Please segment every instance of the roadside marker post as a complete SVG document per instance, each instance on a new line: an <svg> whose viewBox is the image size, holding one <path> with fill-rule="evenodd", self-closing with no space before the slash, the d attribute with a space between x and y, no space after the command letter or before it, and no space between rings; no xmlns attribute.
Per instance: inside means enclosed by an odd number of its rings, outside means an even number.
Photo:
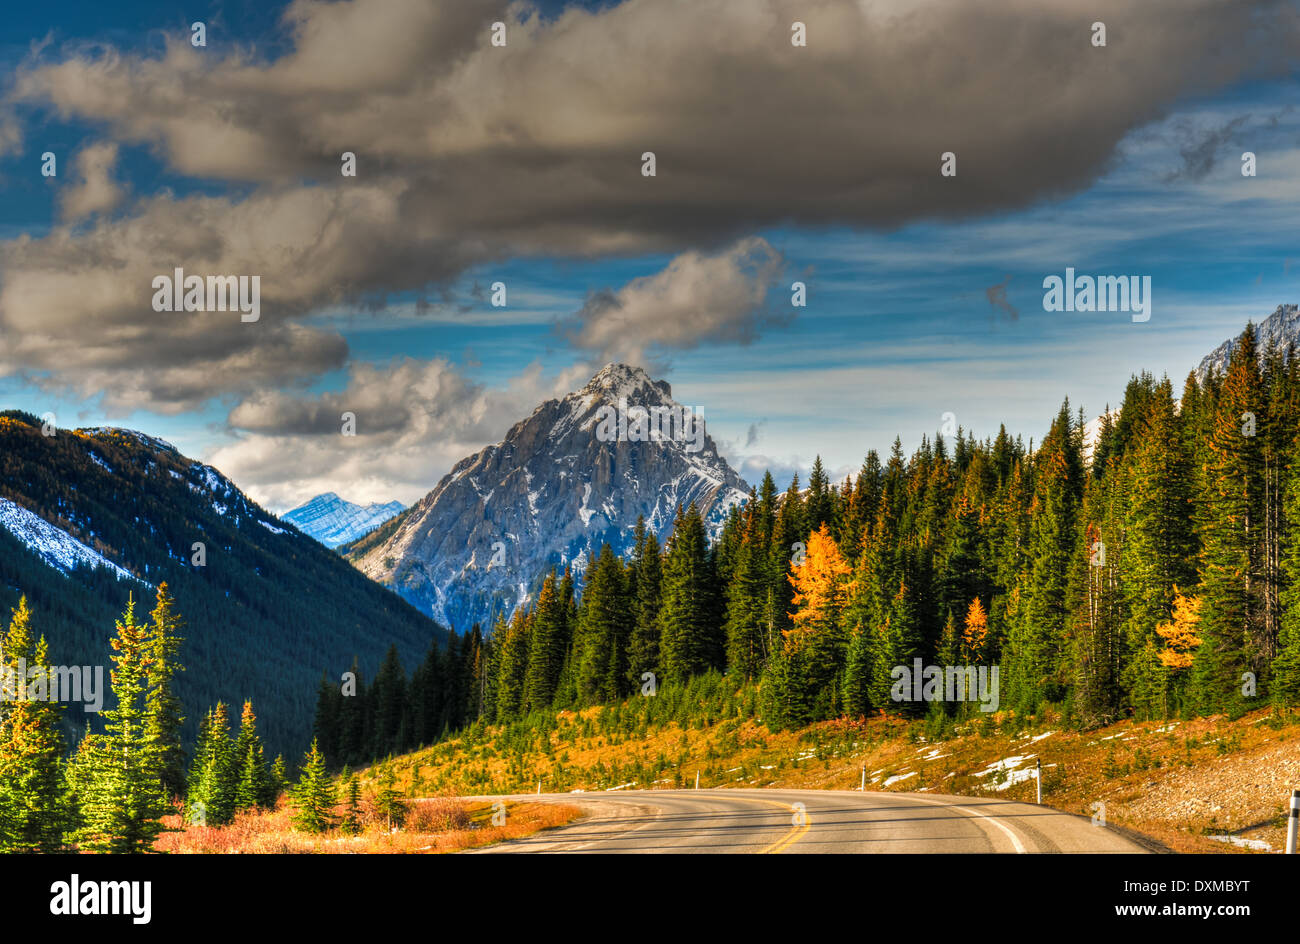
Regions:
<svg viewBox="0 0 1300 944"><path fill-rule="evenodd" d="M865 764L863 764L862 769L862 777L861 782L860 791L865 792L866 778Z"/></svg>
<svg viewBox="0 0 1300 944"><path fill-rule="evenodd" d="M1286 854L1297 854L1297 833L1300 828L1300 789L1293 789L1291 797L1286 844Z"/></svg>
<svg viewBox="0 0 1300 944"><path fill-rule="evenodd" d="M1036 775L1035 775L1037 790L1037 804L1041 806L1042 800L1041 775L1042 771L1041 758L1036 760Z"/></svg>
<svg viewBox="0 0 1300 944"><path fill-rule="evenodd" d="M695 781L695 789L698 790L699 786L700 772L697 770Z"/></svg>

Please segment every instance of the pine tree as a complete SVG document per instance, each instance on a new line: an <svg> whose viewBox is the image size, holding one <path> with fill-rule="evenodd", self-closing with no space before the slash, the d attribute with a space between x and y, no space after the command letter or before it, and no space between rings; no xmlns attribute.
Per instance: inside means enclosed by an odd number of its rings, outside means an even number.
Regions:
<svg viewBox="0 0 1300 944"><path fill-rule="evenodd" d="M360 785L355 774L345 765L341 775L345 800L344 812L340 824L341 831L352 836L361 831Z"/></svg>
<svg viewBox="0 0 1300 944"><path fill-rule="evenodd" d="M1247 708L1241 689L1243 675L1249 670L1259 673L1264 609L1260 581L1263 528L1263 450L1260 433L1265 409L1253 327L1248 326L1233 349L1202 449L1198 523L1204 552L1200 585L1202 645L1198 647L1191 675L1195 708L1206 714Z"/></svg>
<svg viewBox="0 0 1300 944"><path fill-rule="evenodd" d="M382 757L401 749L400 736L403 717L407 699L406 677L395 644L390 646L371 687L371 696L373 700L374 722L373 738L370 750L370 757Z"/></svg>
<svg viewBox="0 0 1300 944"><path fill-rule="evenodd" d="M404 824L406 812L406 808L395 786L395 775L391 767L385 766L379 777L379 789L375 796L375 812L384 819L389 832L396 828L400 829Z"/></svg>
<svg viewBox="0 0 1300 944"><path fill-rule="evenodd" d="M718 615L712 562L709 556L704 524L693 502L687 511L678 513L664 566L663 587L661 658L666 680L681 684L692 676L713 668L723 668L725 644Z"/></svg>
<svg viewBox="0 0 1300 944"><path fill-rule="evenodd" d="M1081 430L1074 424L1066 401L1033 460L1036 482L1030 513L1031 528L1028 571L1024 585L1023 615L1011 629L1012 660L1007 670L1012 703L1030 711L1042 701L1059 701L1065 696L1065 660L1066 622L1069 611L1068 586L1076 551L1076 530L1082 480Z"/></svg>
<svg viewBox="0 0 1300 944"><path fill-rule="evenodd" d="M280 801L280 794L284 792L285 785L290 781L284 770L284 756L276 753L275 760L271 761L271 770L266 776L266 793L262 796L261 805L264 809L274 810Z"/></svg>
<svg viewBox="0 0 1300 944"><path fill-rule="evenodd" d="M502 621L498 623L497 636L502 639L497 688L497 716L500 721L510 721L520 716L524 706L525 685L529 662L529 646L527 618L524 608L520 607L515 613L507 627Z"/></svg>
<svg viewBox="0 0 1300 944"><path fill-rule="evenodd" d="M361 762L369 758L373 726L370 694L355 655L348 673L351 677L344 687L339 688L339 762Z"/></svg>
<svg viewBox="0 0 1300 944"><path fill-rule="evenodd" d="M237 808L237 793L241 771L241 764L235 744L230 738L228 712L224 703L219 703L208 714L203 724L189 778L187 804L191 814L201 810L204 821L210 826L219 826L229 823L233 818Z"/></svg>
<svg viewBox="0 0 1300 944"><path fill-rule="evenodd" d="M313 725L313 735L321 746L322 752L329 756L338 756L342 754L340 739L340 718L343 697L338 686L331 683L326 673L323 671L317 694L317 702Z"/></svg>
<svg viewBox="0 0 1300 944"><path fill-rule="evenodd" d="M657 679L662 673L660 654L660 624L659 619L662 594L662 565L659 544L656 536L645 528L643 519L638 517L639 536L636 540L632 568L632 574L635 591L631 603L633 624L628 644L628 681L630 690L639 690L645 680L644 673L653 673Z"/></svg>
<svg viewBox="0 0 1300 944"><path fill-rule="evenodd" d="M262 743L256 732L256 719L251 702L245 701L242 711L240 728L234 745L234 761L239 766L235 792L235 812L250 811L258 806L265 806L268 792L268 777Z"/></svg>
<svg viewBox="0 0 1300 944"><path fill-rule="evenodd" d="M551 708L558 689L563 663L570 644L566 631L566 602L561 597L555 574L552 572L547 576L539 593L531 618L528 658L524 689L524 709L528 711Z"/></svg>
<svg viewBox="0 0 1300 944"><path fill-rule="evenodd" d="M822 525L829 525L832 521L832 500L828 477L824 469L820 456L817 456L810 474L809 487L804 525L805 532L816 532Z"/></svg>
<svg viewBox="0 0 1300 944"><path fill-rule="evenodd" d="M62 847L62 831L67 819L63 785L63 740L60 730L60 711L54 703L41 697L45 692L28 692L24 699L17 688L29 683L25 676L27 668L48 666L48 648L43 637L34 638L27 600L23 596L13 614L0 656L0 671L3 675L4 700L0 702L0 852L56 852Z"/></svg>
<svg viewBox="0 0 1300 944"><path fill-rule="evenodd" d="M1282 545L1281 569L1287 579L1280 595L1281 612L1277 653L1272 663L1272 696L1276 704L1286 708L1300 706L1300 460L1300 446L1291 446L1291 469L1287 485L1283 516L1285 521L1291 525ZM1293 357L1290 364L1295 364L1298 359Z"/></svg>
<svg viewBox="0 0 1300 944"><path fill-rule="evenodd" d="M760 673L765 659L765 622L766 574L769 551L769 541L761 530L762 525L756 508L751 505L746 516L744 533L737 551L734 574L725 585L726 606L727 671L742 679L753 679Z"/></svg>
<svg viewBox="0 0 1300 944"><path fill-rule="evenodd" d="M158 585L154 609L151 613L150 633L146 644L148 693L146 697L148 733L160 750L164 788L168 797L179 797L185 789L185 755L181 741L181 732L184 721L182 701L174 689L176 674L185 670L178 660L182 638L176 635L181 623L166 581Z"/></svg>
<svg viewBox="0 0 1300 944"><path fill-rule="evenodd" d="M791 565L808 534L797 474L780 500L772 530L772 539L767 560L766 587L763 604L763 624L766 637L764 647L765 653L769 655L781 649L784 630L790 628L791 599L794 591L787 579Z"/></svg>
<svg viewBox="0 0 1300 944"><path fill-rule="evenodd" d="M614 701L626 693L626 633L629 617L626 583L623 565L606 542L595 564L588 569L579 621L581 646L577 654L577 676L579 697L588 704Z"/></svg>
<svg viewBox="0 0 1300 944"><path fill-rule="evenodd" d="M149 731L148 693L149 627L136 623L133 599L118 623L113 645L112 689L117 705L104 713L106 736L83 741L83 788L79 798L81 825L74 836L84 849L106 852L148 852L163 829L161 818L168 810L164 786L162 748Z"/></svg>
<svg viewBox="0 0 1300 944"><path fill-rule="evenodd" d="M291 821L299 830L312 833L325 832L333 826L333 808L335 804L335 788L327 773L325 758L319 751L317 743L313 740L311 747L304 757L300 779L292 791L291 798L296 808Z"/></svg>

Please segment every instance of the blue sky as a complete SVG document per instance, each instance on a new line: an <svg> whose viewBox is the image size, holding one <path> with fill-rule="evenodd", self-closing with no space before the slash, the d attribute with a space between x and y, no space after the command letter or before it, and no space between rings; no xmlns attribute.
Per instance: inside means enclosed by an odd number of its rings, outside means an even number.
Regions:
<svg viewBox="0 0 1300 944"><path fill-rule="evenodd" d="M837 474L857 468L868 448L886 452L897 434L908 451L939 427L946 411L982 438L1005 426L1028 440L1041 438L1063 397L1093 415L1116 403L1130 374L1145 369L1181 380L1219 342L1300 295L1294 219L1300 204L1300 116L1294 67L1167 94L1149 120L1133 120L1082 177L1005 199L1005 206L951 214L922 205L912 217L825 212L822 222L794 221L779 208L752 223L742 212L724 234L712 225L619 241L617 225L575 249L514 226L492 251L450 268L431 256L427 284L412 289L406 272L389 286L380 267L364 294L301 305L285 321L346 342L346 355L280 374L260 367L248 383L169 401L155 390L124 399L121 368L63 369L56 357L0 364L0 406L57 415L60 425L126 425L169 439L188 454L214 461L255 497L280 511L326 487L354 500L416 499L463 454L497 439L541 397L577 387L612 349L574 339L572 328L593 323L589 299L605 291L632 305L626 286L666 273L684 253L690 265L727 253L735 233L763 240L774 258L751 305L719 317L719 331L625 340L652 374L670 380L677 400L701 408L725 454L751 483L770 468L782 484L819 454ZM0 156L0 241L83 239L98 224L125 230L161 194L182 202L205 197L231 204L316 181L309 171L275 179L238 167L205 174L118 115L100 118L92 104L52 83L41 94L6 95L9 118L22 140ZM273 5L250 2L214 3L178 14L172 3L49 3L8 12L0 25L0 64L8 75L111 55L159 62L167 55L164 35L182 36L193 19L206 19L213 62L237 52L264 64L292 55L296 42ZM355 370L368 364L379 375L402 363L426 379L420 396L454 399L458 416L370 443L338 463L315 447L286 462L311 429L276 429L249 416L301 414L312 398L362 396ZM1151 276L1152 318L1138 325L1124 313L1044 312L1042 281L1071 267L1081 274ZM118 144L109 174L116 196L84 221L60 215L83 147L106 140ZM497 280L509 286L509 306L492 309L480 291ZM798 278L808 285L807 308L789 307L790 283ZM0 285L24 264L19 254L0 255ZM40 154L56 153L61 175L41 177ZM1258 176L1242 177L1241 152L1257 154ZM15 339L14 320L0 307L0 325ZM559 15L564 3L545 3L543 21ZM1005 290L1005 306L989 300L998 285ZM383 396L401 398L397 381Z"/></svg>

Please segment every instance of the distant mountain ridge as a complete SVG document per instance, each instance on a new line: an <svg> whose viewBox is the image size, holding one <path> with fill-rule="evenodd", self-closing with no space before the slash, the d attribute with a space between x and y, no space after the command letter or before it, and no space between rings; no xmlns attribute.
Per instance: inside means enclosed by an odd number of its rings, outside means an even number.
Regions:
<svg viewBox="0 0 1300 944"><path fill-rule="evenodd" d="M281 519L294 525L300 531L332 549L355 541L401 512L406 507L399 502L374 503L364 506L342 499L332 491L314 497L304 504L281 515Z"/></svg>
<svg viewBox="0 0 1300 944"><path fill-rule="evenodd" d="M34 628L48 638L54 664L108 666L114 623L132 594L138 616L146 616L153 604L153 587L166 580L185 622L180 660L187 668L177 681L191 737L203 712L220 699L233 709L232 724L244 699L252 699L267 746L293 761L310 740L316 694L323 670L336 679L357 659L362 672L371 678L391 644L406 664L417 664L433 641L444 642L446 631L390 591L371 582L339 556L257 505L215 468L185 457L170 444L133 431L104 428L42 432L41 420L28 414L0 411L0 618L7 627L9 609L25 594L32 605ZM194 565L195 544L203 546L204 566ZM71 721L78 734L86 718Z"/></svg>
<svg viewBox="0 0 1300 944"><path fill-rule="evenodd" d="M652 380L642 368L612 363L597 373L582 389L544 403L513 427L502 441L462 460L420 502L344 553L367 575L389 586L438 621L462 631L479 621L487 632L495 615L508 615L531 594L539 577L549 568L569 566L580 572L607 541L619 555L631 552L631 534L639 514L662 540L669 533L678 507L696 503L712 531L719 531L730 508L747 500L749 487L724 459L701 426L695 439L670 437L638 441L625 433L635 422L616 425L611 418L616 413L626 417L639 410L685 416L666 382Z"/></svg>

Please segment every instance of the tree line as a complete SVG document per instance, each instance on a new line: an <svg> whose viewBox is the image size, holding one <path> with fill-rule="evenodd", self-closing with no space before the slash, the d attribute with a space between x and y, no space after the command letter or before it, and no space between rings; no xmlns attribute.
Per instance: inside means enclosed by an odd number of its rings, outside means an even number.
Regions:
<svg viewBox="0 0 1300 944"><path fill-rule="evenodd" d="M1300 520L1300 367L1291 350L1259 347L1253 326L1246 326L1223 373L1188 377L1178 398L1168 377L1133 376L1116 411L1108 408L1088 438L1084 414L1063 403L1037 447L1005 432L981 442L959 428L950 440L938 434L905 458L899 439L885 460L871 451L858 474L835 486L817 459L805 490L797 479L780 495L769 473L744 506L734 508L713 542L697 507L679 509L665 546L638 520L631 554L623 560L606 545L580 578L551 570L532 603L499 622L485 640L476 627L450 674L419 670L425 701L438 684L457 703L461 723L511 721L534 711L612 702L711 671L725 672L734 685L758 685L757 712L773 728L876 712L961 714L979 710L969 702L897 700L896 666L999 666L1002 707L1029 714L1052 705L1072 724L1090 728L1126 717L1149 718L1242 712L1265 704L1300 705L1300 540L1291 524ZM393 702L401 666L390 653L388 681L360 701L323 682L316 731L328 734L340 712L374 716L371 757L432 742L441 732L413 704ZM441 730L457 726L445 713Z"/></svg>

